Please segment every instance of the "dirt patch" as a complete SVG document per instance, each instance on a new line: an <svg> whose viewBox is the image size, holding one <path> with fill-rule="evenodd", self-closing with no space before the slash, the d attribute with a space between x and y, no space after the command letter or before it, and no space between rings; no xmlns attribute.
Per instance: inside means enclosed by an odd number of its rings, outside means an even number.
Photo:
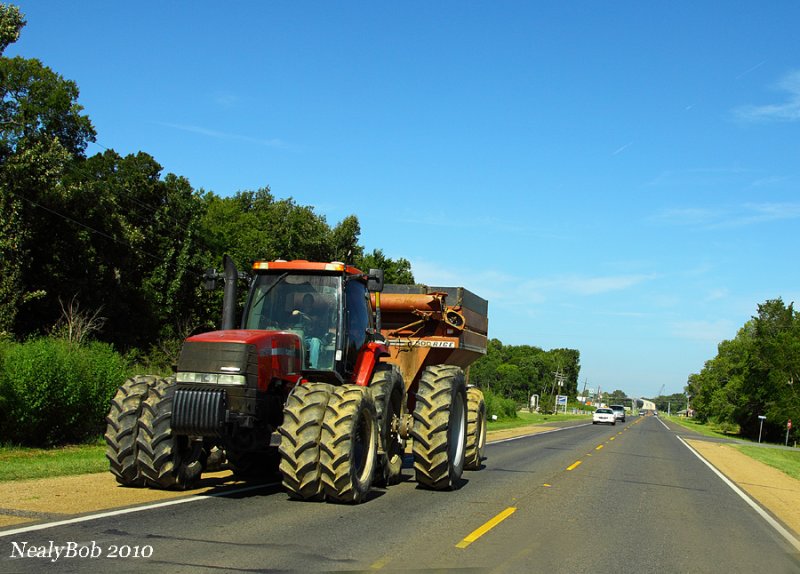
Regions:
<svg viewBox="0 0 800 574"><path fill-rule="evenodd" d="M125 488L120 486L110 472L42 479L5 482L0 493L0 527L43 521L64 519L77 515L206 493L212 489L237 484L230 471L205 474L197 488L185 491L167 491L142 488Z"/></svg>

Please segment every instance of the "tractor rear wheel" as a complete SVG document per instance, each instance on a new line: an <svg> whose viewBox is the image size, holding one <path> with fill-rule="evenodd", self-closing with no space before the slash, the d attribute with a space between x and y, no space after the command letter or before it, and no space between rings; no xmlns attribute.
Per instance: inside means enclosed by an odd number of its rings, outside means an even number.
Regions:
<svg viewBox="0 0 800 574"><path fill-rule="evenodd" d="M402 377L395 365L381 363L377 365L369 386L374 396L377 414L379 434L379 445L378 464L374 481L377 486L388 486L399 482L403 461L403 444L397 430L397 422L402 413L402 407L404 403L404 387Z"/></svg>
<svg viewBox="0 0 800 574"><path fill-rule="evenodd" d="M158 379L154 376L135 376L126 380L118 389L111 402L111 406L106 419L107 425L104 437L106 442L106 456L109 461L110 471L115 476L118 483L127 487L141 487L145 485L145 480L139 471L137 464L137 451L138 421L141 411L142 403L151 388Z"/></svg>
<svg viewBox="0 0 800 574"><path fill-rule="evenodd" d="M281 437L279 470L282 476L282 481L291 498L305 500L320 498L322 491L320 471L320 439L322 423L329 400L334 387L324 383L308 383L295 386L288 398L283 410L283 423L279 429Z"/></svg>
<svg viewBox="0 0 800 574"><path fill-rule="evenodd" d="M335 389L328 404L323 424L320 445L320 464L322 471L322 479L326 496L331 501L346 503L358 503L363 501L369 493L377 463L377 447L378 435L377 414L373 396L370 388L353 385L344 385Z"/></svg>
<svg viewBox="0 0 800 574"><path fill-rule="evenodd" d="M420 486L435 490L457 489L464 468L467 418L466 413L466 389L464 373L459 367L450 365L434 365L426 368L421 377L413 416L414 424L412 433L415 475Z"/></svg>
<svg viewBox="0 0 800 574"><path fill-rule="evenodd" d="M486 440L486 424L487 420L486 407L483 393L477 387L471 387L467 389L467 435L465 453L465 469L470 470L476 470L480 469L484 456Z"/></svg>
<svg viewBox="0 0 800 574"><path fill-rule="evenodd" d="M174 393L176 388L175 381L172 377L168 379L159 379L151 389L143 404L139 422L139 434L137 438L139 467L148 485L155 488L184 490L193 486L200 478L206 456L202 442L190 442L188 437L172 434L171 421Z"/></svg>

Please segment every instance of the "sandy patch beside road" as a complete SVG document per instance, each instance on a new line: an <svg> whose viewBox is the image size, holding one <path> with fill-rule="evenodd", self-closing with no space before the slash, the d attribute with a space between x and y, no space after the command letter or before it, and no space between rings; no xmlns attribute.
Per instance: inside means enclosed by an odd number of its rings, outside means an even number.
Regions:
<svg viewBox="0 0 800 574"><path fill-rule="evenodd" d="M29 522L64 519L76 515L183 497L189 495L203 494L217 487L237 484L229 471L205 474L198 488L187 491L166 491L141 488L126 488L119 486L110 472L32 480L5 482L0 490L0 527L4 527Z"/></svg>

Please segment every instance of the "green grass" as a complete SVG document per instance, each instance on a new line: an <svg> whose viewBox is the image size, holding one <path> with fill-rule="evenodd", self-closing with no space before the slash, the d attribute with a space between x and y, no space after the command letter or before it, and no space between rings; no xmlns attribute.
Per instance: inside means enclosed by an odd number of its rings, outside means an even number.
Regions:
<svg viewBox="0 0 800 574"><path fill-rule="evenodd" d="M736 447L739 451L746 455L781 471L795 479L800 480L800 449L790 450L744 445L737 445Z"/></svg>
<svg viewBox="0 0 800 574"><path fill-rule="evenodd" d="M83 474L108 471L108 462L105 456L105 444L99 440L94 444L69 446L51 449L40 449L4 446L0 448L0 482Z"/></svg>
<svg viewBox="0 0 800 574"><path fill-rule="evenodd" d="M658 415L667 419L688 429L703 435L716 438L740 438L737 433L725 432L725 429L712 423L701 423L693 419L683 417Z"/></svg>
<svg viewBox="0 0 800 574"><path fill-rule="evenodd" d="M491 431L496 430L502 430L549 422L574 420L587 418L589 415L557 414L557 415L548 414L530 413L523 411L517 412L518 418L514 419L506 419L495 421L488 421L487 430Z"/></svg>

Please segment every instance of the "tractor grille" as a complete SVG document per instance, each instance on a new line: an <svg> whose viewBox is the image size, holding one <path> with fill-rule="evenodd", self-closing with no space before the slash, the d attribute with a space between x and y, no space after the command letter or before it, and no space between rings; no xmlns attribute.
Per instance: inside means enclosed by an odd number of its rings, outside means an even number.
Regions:
<svg viewBox="0 0 800 574"><path fill-rule="evenodd" d="M226 399L225 390L189 389L178 388L175 393L171 425L174 433L185 435L210 436L221 436L225 419Z"/></svg>

